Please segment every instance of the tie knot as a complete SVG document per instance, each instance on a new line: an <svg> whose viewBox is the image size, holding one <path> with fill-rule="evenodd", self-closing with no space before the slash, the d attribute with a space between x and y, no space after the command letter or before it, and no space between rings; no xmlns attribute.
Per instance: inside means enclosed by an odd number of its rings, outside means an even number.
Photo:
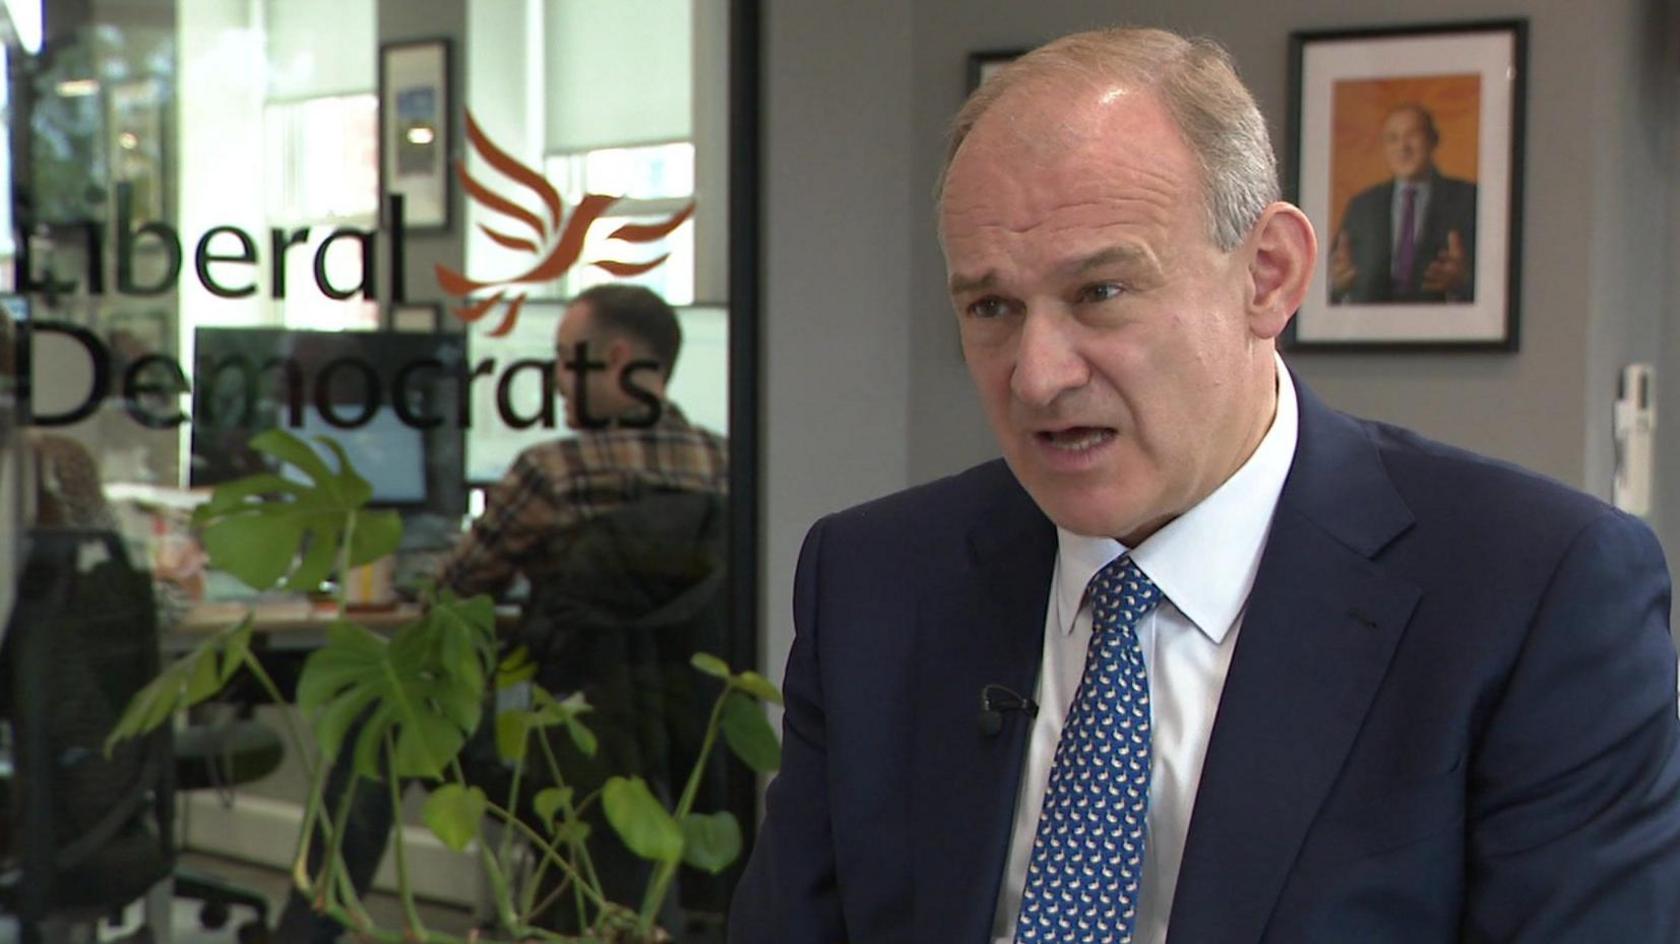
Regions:
<svg viewBox="0 0 1680 944"><path fill-rule="evenodd" d="M1161 601L1161 591L1137 566L1128 555L1114 560L1097 572L1088 585L1088 593L1092 609L1094 630L1100 633L1117 627L1133 625Z"/></svg>

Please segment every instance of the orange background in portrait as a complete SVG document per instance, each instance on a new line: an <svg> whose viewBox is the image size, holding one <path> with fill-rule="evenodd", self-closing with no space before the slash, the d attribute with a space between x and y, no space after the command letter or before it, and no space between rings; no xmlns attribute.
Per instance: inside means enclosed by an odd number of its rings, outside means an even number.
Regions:
<svg viewBox="0 0 1680 944"><path fill-rule="evenodd" d="M1383 156L1382 135L1383 123L1391 109L1403 103L1419 103L1433 115L1440 138L1434 161L1441 174L1474 182L1478 180L1480 75L1472 74L1336 81L1333 86L1331 144L1330 234L1337 232L1349 199L1368 187L1392 178Z"/></svg>

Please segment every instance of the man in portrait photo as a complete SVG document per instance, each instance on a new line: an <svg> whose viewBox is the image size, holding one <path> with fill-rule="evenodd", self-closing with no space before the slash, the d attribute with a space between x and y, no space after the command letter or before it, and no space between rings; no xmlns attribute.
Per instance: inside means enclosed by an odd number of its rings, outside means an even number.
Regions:
<svg viewBox="0 0 1680 944"><path fill-rule="evenodd" d="M1322 243L1305 212L1282 199L1266 120L1220 45L1147 28L1067 35L1016 60L974 91L953 122L935 209L951 318L1000 458L821 518L807 534L794 582L780 772L765 790L765 817L729 913L731 944L1672 944L1680 939L1680 735L1667 563L1650 526L1596 498L1525 470L1333 409L1279 353L1276 343L1310 290ZM1418 278L1474 235L1442 209L1460 196L1429 170L1433 140L1422 113L1395 111L1397 174L1433 185L1413 214L1446 217L1436 256L1416 255ZM1444 297L1458 263L1448 258L1429 276Z"/></svg>
<svg viewBox="0 0 1680 944"><path fill-rule="evenodd" d="M1441 138L1433 114L1418 103L1405 103L1389 109L1382 127L1382 155L1392 178L1356 194L1348 203L1331 248L1329 262L1330 302L1336 304L1473 302L1474 298L1477 188L1473 182L1442 175L1434 159Z"/></svg>

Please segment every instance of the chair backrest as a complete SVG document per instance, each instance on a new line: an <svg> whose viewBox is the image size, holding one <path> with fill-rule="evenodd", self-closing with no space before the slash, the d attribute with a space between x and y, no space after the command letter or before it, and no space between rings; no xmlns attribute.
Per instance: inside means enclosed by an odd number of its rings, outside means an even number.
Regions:
<svg viewBox="0 0 1680 944"><path fill-rule="evenodd" d="M516 639L526 644L538 665L537 681L559 697L581 691L595 710L584 719L599 735L599 750L591 757L576 750L566 735L551 732L551 748L568 783L584 794L614 775L638 775L669 802L674 802L698 759L716 686L690 665L695 652L728 652L727 499L715 493L652 492L553 538ZM721 912L728 895L723 882L685 868L679 876L675 895L685 908ZM645 884L635 862L617 868L610 838L591 846L594 862L610 894L636 895ZM701 783L697 809L708 813L725 807L730 772L722 750L714 752ZM538 769L531 777L539 786L546 776Z"/></svg>
<svg viewBox="0 0 1680 944"><path fill-rule="evenodd" d="M131 567L122 539L110 531L35 528L26 535L26 561L6 643L3 702L15 729L16 760L10 807L19 869L0 878L0 894L25 924L49 915L107 908L130 901L167 875L172 867L172 755L169 725L151 735L118 744L108 757L103 744L131 698L157 675L161 658L150 576Z"/></svg>

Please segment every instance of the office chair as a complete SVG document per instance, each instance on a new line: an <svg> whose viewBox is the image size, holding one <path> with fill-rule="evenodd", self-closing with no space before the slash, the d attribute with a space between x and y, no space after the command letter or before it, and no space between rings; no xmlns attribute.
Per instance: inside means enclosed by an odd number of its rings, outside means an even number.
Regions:
<svg viewBox="0 0 1680 944"><path fill-rule="evenodd" d="M2 788L14 843L0 877L0 905L18 917L23 944L40 944L47 922L85 923L120 910L169 876L172 865L173 770L170 726L117 745L108 757L103 743L132 697L157 674L160 659L150 577L130 566L122 540L110 531L37 528L27 533L25 563L5 643L0 706L16 730L14 776Z"/></svg>
<svg viewBox="0 0 1680 944"><path fill-rule="evenodd" d="M176 789L180 791L214 790L222 791L263 778L277 768L283 759L284 747L279 734L266 724L245 717L222 722L193 723L176 732L174 752ZM198 870L179 865L174 872L174 897L202 902L198 916L200 925L209 931L221 928L230 919L232 906L250 907L255 917L237 927L237 940L242 944L264 944L268 939L269 902L265 894Z"/></svg>
<svg viewBox="0 0 1680 944"><path fill-rule="evenodd" d="M538 683L558 697L581 690L595 710L584 720L599 734L599 752L593 757L582 755L563 733L549 740L568 783L585 794L616 774L638 775L669 802L679 795L699 754L714 688L689 663L695 652L726 653L728 622L726 591L727 504L723 495L653 490L619 508L552 537L545 551L544 579L533 581L533 595L514 640L525 645L536 663ZM683 941L698 942L717 938L728 899L729 880L683 867L661 921ZM646 882L647 864L622 848L603 819L590 823L600 840L590 850L608 896L634 901ZM710 758L697 809L708 812L726 807L729 768L721 749ZM533 769L529 786L545 786L542 769ZM562 917L557 930L573 930Z"/></svg>

